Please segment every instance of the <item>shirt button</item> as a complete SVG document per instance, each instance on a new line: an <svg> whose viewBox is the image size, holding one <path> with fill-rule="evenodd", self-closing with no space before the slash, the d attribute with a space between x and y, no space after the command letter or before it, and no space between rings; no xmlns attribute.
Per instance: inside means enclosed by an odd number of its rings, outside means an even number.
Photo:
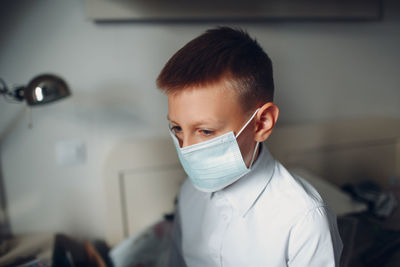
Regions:
<svg viewBox="0 0 400 267"><path fill-rule="evenodd" d="M222 214L222 218L225 222L226 221L228 220L228 216L226 214Z"/></svg>

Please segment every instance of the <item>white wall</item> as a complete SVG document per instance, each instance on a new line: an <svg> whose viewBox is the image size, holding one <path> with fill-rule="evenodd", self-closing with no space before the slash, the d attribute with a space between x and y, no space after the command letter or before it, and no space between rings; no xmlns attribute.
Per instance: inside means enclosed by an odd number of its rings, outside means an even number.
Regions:
<svg viewBox="0 0 400 267"><path fill-rule="evenodd" d="M102 179L102 165L112 145L122 138L167 134L166 114L167 106L166 99L155 87L155 78L165 62L178 48L214 24L196 23L95 23L86 19L83 0L59 0L15 1L7 0L0 5L0 77L11 83L24 84L37 74L48 72L59 74L70 84L73 94L71 98L55 104L32 109L33 129L28 128L28 111L12 131L1 143L1 159L12 226L15 233L58 231L90 238L104 236L105 209ZM400 117L400 74L399 70L400 54L400 9L395 0L387 1L385 22L335 22L313 23L275 22L239 24L256 37L275 62L276 100L281 109L280 123L293 123L379 115ZM86 144L87 155L85 163L69 166L59 166L55 158L55 147L60 141L81 140ZM3 128L22 107L6 103L0 99L0 124Z"/></svg>

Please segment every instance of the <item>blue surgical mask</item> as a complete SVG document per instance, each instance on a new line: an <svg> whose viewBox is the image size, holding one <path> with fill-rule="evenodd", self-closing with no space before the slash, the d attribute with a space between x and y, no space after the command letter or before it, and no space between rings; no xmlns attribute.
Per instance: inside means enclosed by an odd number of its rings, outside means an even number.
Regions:
<svg viewBox="0 0 400 267"><path fill-rule="evenodd" d="M220 190L233 183L249 172L253 163L259 143L257 141L253 154L249 168L246 165L241 154L239 146L236 139L253 119L259 109L257 109L251 117L241 129L236 136L232 131L217 137L206 141L182 148L180 147L178 139L171 130L170 133L172 137L181 163L187 175L195 187L201 191L208 192L214 192Z"/></svg>

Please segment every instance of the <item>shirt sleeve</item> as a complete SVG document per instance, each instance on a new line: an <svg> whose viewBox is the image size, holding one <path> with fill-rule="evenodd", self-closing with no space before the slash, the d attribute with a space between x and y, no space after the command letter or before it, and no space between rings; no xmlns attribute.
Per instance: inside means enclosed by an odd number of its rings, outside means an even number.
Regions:
<svg viewBox="0 0 400 267"><path fill-rule="evenodd" d="M288 246L288 266L299 267L317 267L324 266L328 267L339 266L341 252L343 247L338 230L335 214L325 206L321 206L311 210L303 217L296 222L291 231Z"/></svg>
<svg viewBox="0 0 400 267"><path fill-rule="evenodd" d="M178 204L174 215L173 231L172 232L170 252L169 259L169 267L186 267L186 265L183 258L182 251L182 241L181 226L179 209L179 205Z"/></svg>

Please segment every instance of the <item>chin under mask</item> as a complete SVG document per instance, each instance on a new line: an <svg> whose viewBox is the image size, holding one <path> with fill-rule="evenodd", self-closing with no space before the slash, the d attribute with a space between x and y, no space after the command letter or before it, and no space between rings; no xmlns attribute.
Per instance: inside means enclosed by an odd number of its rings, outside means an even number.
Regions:
<svg viewBox="0 0 400 267"><path fill-rule="evenodd" d="M259 109L257 109L251 117L241 129L236 136L232 131L217 137L206 141L182 148L180 147L178 139L171 130L170 133L172 137L181 163L186 173L193 184L198 189L205 192L214 192L220 190L233 183L249 172L253 163L259 143L257 141L253 154L249 168L248 169L242 157L239 146L236 139L253 119Z"/></svg>

